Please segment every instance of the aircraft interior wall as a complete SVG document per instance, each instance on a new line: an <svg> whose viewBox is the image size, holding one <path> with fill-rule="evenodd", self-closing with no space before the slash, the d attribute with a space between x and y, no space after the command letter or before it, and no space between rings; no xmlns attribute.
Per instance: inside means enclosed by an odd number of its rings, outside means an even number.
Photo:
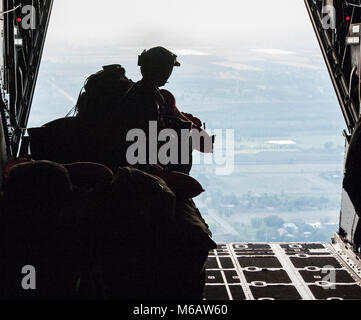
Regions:
<svg viewBox="0 0 361 320"><path fill-rule="evenodd" d="M4 165L4 164L6 160L6 148L5 141L4 137L2 124L1 119L1 115L0 118L0 168L1 172L2 172ZM2 175L0 175L0 187L2 183Z"/></svg>

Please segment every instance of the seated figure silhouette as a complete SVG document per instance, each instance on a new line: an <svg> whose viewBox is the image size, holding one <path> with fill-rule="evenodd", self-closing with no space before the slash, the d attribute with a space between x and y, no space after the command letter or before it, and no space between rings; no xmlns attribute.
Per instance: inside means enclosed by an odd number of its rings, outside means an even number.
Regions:
<svg viewBox="0 0 361 320"><path fill-rule="evenodd" d="M177 56L166 49L162 47L155 47L143 52L138 59L138 64L142 75L142 79L134 84L128 93L125 99L125 108L126 110L119 119L123 119L125 125L131 128L137 127L147 129L148 127L149 121L158 121L161 112L161 108L164 103L164 99L160 93L158 88L165 85L169 79L175 66L180 66L180 64L177 60Z"/></svg>
<svg viewBox="0 0 361 320"><path fill-rule="evenodd" d="M196 118L181 117L178 112L169 113L166 107L169 96L166 96L158 89L166 84L175 66L180 66L176 55L162 47L156 47L143 52L139 57L139 64L143 78L132 87L126 96L123 107L122 120L129 129L136 128L142 129L147 134L150 121L156 121L158 125L158 130L169 128L179 133L179 129L190 129L197 126L190 119L199 122ZM190 277L191 281L200 291L204 284L204 278L201 274L204 270L204 266L209 250L217 248L212 239L209 228L192 199L175 197L175 213L171 224L164 230L168 243L172 243L173 249L178 255L169 255L169 261L175 261L182 266L178 271L188 272L188 275L198 276L198 282ZM180 163L173 165L166 165L158 163L165 171L177 171L189 173L192 163L184 165ZM147 166L136 166L145 171L152 173ZM147 143L157 143L148 137ZM182 278L183 283L186 288L186 280Z"/></svg>
<svg viewBox="0 0 361 320"><path fill-rule="evenodd" d="M85 260L86 256L85 252L81 247L81 242L77 235L76 224L76 206L74 190L67 171L63 166L47 161L31 161L31 162L15 165L10 171L4 185L4 192L2 208L0 218L0 299L74 299L77 294L77 284L81 275L81 267L77 262L80 257ZM34 268L34 281L31 288L23 288L22 283L25 276L22 272L25 266L30 266Z"/></svg>
<svg viewBox="0 0 361 320"><path fill-rule="evenodd" d="M124 167L119 169L111 185L105 190L93 194L88 211L93 212L93 229L96 236L95 248L97 263L97 270L101 270L101 285L104 290L104 297L108 299L185 300L202 299L204 280L204 262L209 252L200 245L203 240L196 231L187 226L181 226L178 215L188 210L188 202L178 202L174 193L163 180L145 172L131 167ZM198 244L194 243L195 234L199 235Z"/></svg>

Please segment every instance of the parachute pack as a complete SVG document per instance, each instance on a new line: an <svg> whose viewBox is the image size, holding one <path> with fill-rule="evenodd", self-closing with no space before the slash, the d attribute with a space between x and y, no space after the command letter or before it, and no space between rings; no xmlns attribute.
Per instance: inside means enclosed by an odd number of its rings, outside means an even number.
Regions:
<svg viewBox="0 0 361 320"><path fill-rule="evenodd" d="M113 112L120 107L122 100L133 86L134 82L126 77L124 68L121 65L116 64L104 66L102 70L88 77L80 94L75 108L76 116L88 122L95 123L108 123L112 118Z"/></svg>

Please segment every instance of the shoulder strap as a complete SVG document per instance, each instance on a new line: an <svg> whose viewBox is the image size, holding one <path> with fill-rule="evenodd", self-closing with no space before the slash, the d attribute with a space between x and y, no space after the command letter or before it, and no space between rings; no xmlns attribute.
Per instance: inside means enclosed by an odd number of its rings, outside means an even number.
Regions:
<svg viewBox="0 0 361 320"><path fill-rule="evenodd" d="M131 88L128 88L120 100L120 105L123 103L128 95L134 87L135 83L134 83L129 87Z"/></svg>

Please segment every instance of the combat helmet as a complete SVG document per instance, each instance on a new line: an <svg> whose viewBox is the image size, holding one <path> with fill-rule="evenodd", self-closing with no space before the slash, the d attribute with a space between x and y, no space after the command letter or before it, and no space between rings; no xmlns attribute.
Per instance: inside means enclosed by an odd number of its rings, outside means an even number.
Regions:
<svg viewBox="0 0 361 320"><path fill-rule="evenodd" d="M176 66L179 68L180 64L177 60L177 56L168 50L163 47L155 47L148 50L144 50L142 54L138 57L138 66L145 67L153 65L159 66L162 65Z"/></svg>

